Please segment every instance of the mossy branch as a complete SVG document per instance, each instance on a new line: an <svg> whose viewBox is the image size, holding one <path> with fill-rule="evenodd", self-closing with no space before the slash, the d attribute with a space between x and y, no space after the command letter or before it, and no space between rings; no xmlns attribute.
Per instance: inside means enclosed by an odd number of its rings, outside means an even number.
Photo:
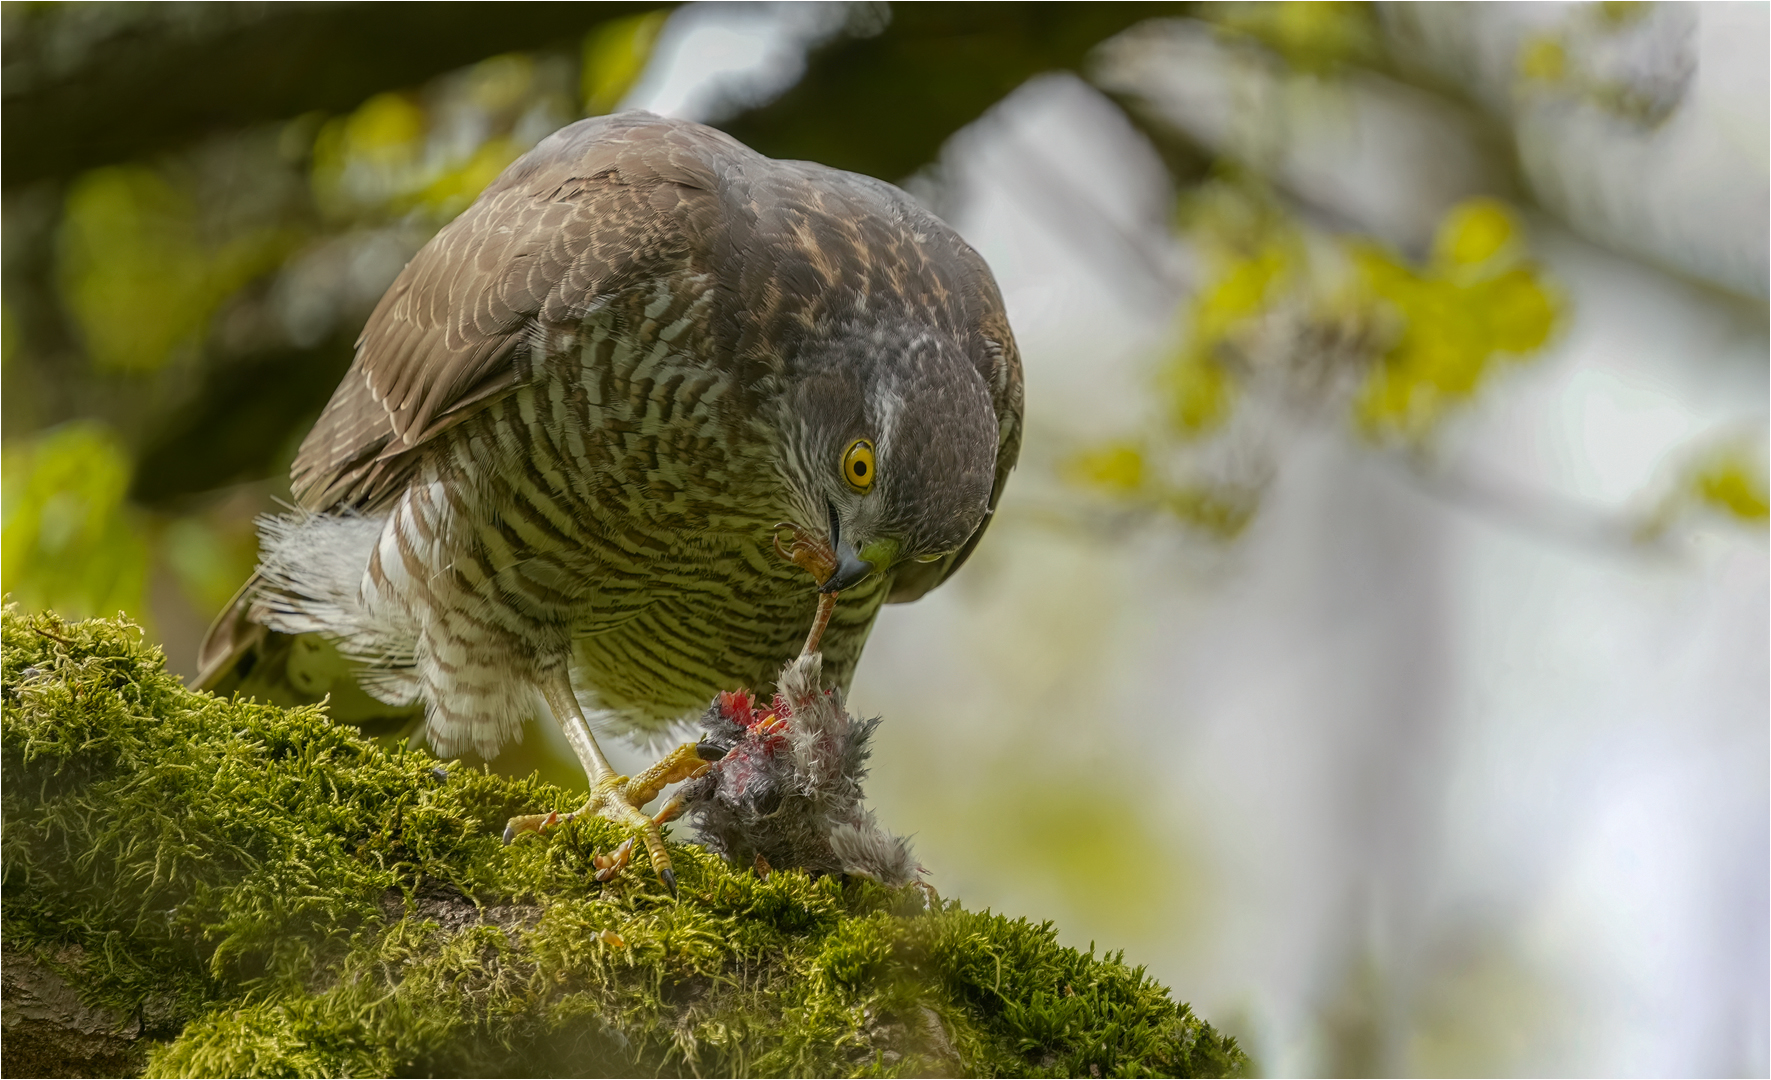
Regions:
<svg viewBox="0 0 1771 1080"><path fill-rule="evenodd" d="M4 819L4 1070L8 1075L783 1074L1227 1075L1244 1066L1241 1050L1123 959L1061 948L1052 927L927 902L917 889L892 890L865 880L736 870L696 845L671 845L681 887L674 898L643 871L596 884L590 859L620 839L601 821L579 821L551 835L502 846L499 827L514 812L574 806L579 796L545 784L447 766L423 752L384 749L312 708L287 710L187 691L127 622L68 623L7 608L0 626L0 762Z"/></svg>

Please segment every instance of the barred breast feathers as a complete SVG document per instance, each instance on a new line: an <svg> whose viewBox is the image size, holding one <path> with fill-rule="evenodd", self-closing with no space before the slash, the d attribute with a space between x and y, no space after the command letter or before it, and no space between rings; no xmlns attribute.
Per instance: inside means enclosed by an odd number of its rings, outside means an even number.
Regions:
<svg viewBox="0 0 1771 1080"><path fill-rule="evenodd" d="M454 546L449 519L456 506L447 485L434 478L412 484L391 511L377 516L346 510L317 514L300 511L261 518L260 590L254 617L274 631L292 635L316 633L334 642L342 655L360 666L358 682L369 695L392 705L426 704L425 734L436 751L449 757L472 749L487 759L521 738L524 724L540 710L536 664L551 653L562 663L569 646L569 632L549 635L495 590L476 589L473 575L454 572L462 561L484 562L484 554ZM478 580L478 585L510 582L512 567Z"/></svg>

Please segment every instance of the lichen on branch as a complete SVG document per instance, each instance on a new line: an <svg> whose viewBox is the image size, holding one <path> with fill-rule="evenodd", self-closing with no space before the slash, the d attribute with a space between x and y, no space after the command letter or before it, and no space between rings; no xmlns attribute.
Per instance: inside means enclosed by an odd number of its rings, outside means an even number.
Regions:
<svg viewBox="0 0 1771 1080"><path fill-rule="evenodd" d="M924 892L857 878L733 867L699 846L671 844L680 886L675 898L645 872L596 883L593 859L623 839L605 822L588 818L505 847L499 829L513 813L574 807L582 796L550 785L450 765L418 750L384 748L312 708L286 710L187 690L126 621L68 622L7 607L0 625L0 805L4 812L5 1073L196 1075L594 1074L1223 1075L1243 1068L1242 1051L1124 959L1063 948L1053 927L926 901Z"/></svg>

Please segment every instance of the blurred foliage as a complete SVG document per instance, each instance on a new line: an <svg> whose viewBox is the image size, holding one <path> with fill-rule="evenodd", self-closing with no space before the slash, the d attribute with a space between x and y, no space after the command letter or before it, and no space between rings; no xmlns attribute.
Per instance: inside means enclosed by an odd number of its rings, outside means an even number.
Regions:
<svg viewBox="0 0 1771 1080"><path fill-rule="evenodd" d="M1493 200L1477 199L1453 208L1440 226L1430 264L1417 270L1372 243L1354 243L1350 252L1371 295L1401 321L1401 336L1372 372L1355 407L1362 427L1376 438L1398 437L1416 444L1428 438L1452 408L1471 399L1491 375L1498 361L1523 358L1546 345L1558 321L1558 302L1539 269L1526 260L1518 222L1507 208Z"/></svg>
<svg viewBox="0 0 1771 1080"><path fill-rule="evenodd" d="M1332 73L1353 64L1369 64L1380 61L1383 53L1374 4L1336 0L1283 0L1279 2L1235 2L1205 5L1200 12L1201 17L1225 29L1249 35L1274 51L1297 71L1315 74Z"/></svg>
<svg viewBox="0 0 1771 1080"><path fill-rule="evenodd" d="M1291 287L1304 253L1299 234L1275 204L1247 181L1207 184L1186 196L1181 211L1181 228L1193 238L1204 273L1183 317L1185 325L1178 350L1163 363L1158 380L1170 410L1170 425L1176 434L1189 439L1209 434L1228 420L1238 389L1224 346L1238 326L1262 314L1282 291Z"/></svg>
<svg viewBox="0 0 1771 1080"><path fill-rule="evenodd" d="M231 522L204 515L193 515L172 519L159 536L161 549L170 568L198 610L203 612L220 611L251 573L256 561L257 533L237 519Z"/></svg>
<svg viewBox="0 0 1771 1080"><path fill-rule="evenodd" d="M1146 482L1146 451L1140 444L1120 442L1108 443L1077 455L1069 461L1068 467L1073 478L1081 483L1114 495L1129 496L1142 490Z"/></svg>
<svg viewBox="0 0 1771 1080"><path fill-rule="evenodd" d="M1702 503L1746 522L1764 526L1768 520L1767 480L1763 452L1753 452L1744 446L1736 444L1724 448L1706 457L1693 472L1690 481L1691 490Z"/></svg>
<svg viewBox="0 0 1771 1080"><path fill-rule="evenodd" d="M1521 50L1518 65L1519 74L1527 80L1545 83L1558 83L1566 76L1568 63L1566 51L1561 42L1554 37L1540 36L1526 42Z"/></svg>
<svg viewBox="0 0 1771 1080"><path fill-rule="evenodd" d="M1671 528L1698 515L1719 515L1722 519L1762 530L1771 524L1771 497L1765 433L1735 433L1701 441L1678 459L1670 473L1671 480L1638 525L1638 538L1647 542L1664 536Z"/></svg>
<svg viewBox="0 0 1771 1080"><path fill-rule="evenodd" d="M31 609L53 607L78 617L141 611L147 566L147 544L138 514L123 501L132 470L127 449L103 424L76 421L56 428L5 454L3 477L3 551L0 560L4 591Z"/></svg>
<svg viewBox="0 0 1771 1080"><path fill-rule="evenodd" d="M327 122L316 137L313 149L313 183L317 203L337 216L346 216L358 204L374 205L390 201L393 196L423 188L423 177L413 178L422 166L422 143L427 117L418 104L400 93L384 93L370 99L350 115Z"/></svg>
<svg viewBox="0 0 1771 1080"><path fill-rule="evenodd" d="M1157 383L1164 413L1152 434L1139 441L1114 440L1073 455L1064 471L1071 480L1117 502L1165 512L1208 535L1232 539L1255 510L1265 469L1246 465L1267 451L1246 445L1272 436L1273 418L1233 425L1240 401L1251 396L1294 414L1342 413L1373 442L1423 450L1457 407L1473 399L1504 363L1525 359L1545 346L1558 323L1561 302L1527 253L1522 230L1511 209L1492 199L1474 199L1451 208L1439 228L1430 258L1421 266L1362 236L1329 234L1303 224L1257 181L1235 174L1196 189L1183 201L1180 226L1204 273L1185 310L1175 349L1158 366Z"/></svg>
<svg viewBox="0 0 1771 1080"><path fill-rule="evenodd" d="M180 190L162 173L142 165L100 168L82 176L69 188L63 212L58 263L60 290L84 340L90 361L101 371L150 371L161 366L179 349L196 349L209 321L222 302L249 281L278 266L293 245L294 231L263 226L205 243L189 191Z"/></svg>
<svg viewBox="0 0 1771 1080"><path fill-rule="evenodd" d="M1524 39L1515 62L1523 94L1553 94L1599 109L1616 119L1650 129L1667 121L1683 101L1697 67L1691 42L1696 17L1678 10L1682 5L1607 2L1585 6L1576 17Z"/></svg>
<svg viewBox="0 0 1771 1080"><path fill-rule="evenodd" d="M668 12L659 10L612 21L594 30L585 37L581 69L581 97L585 115L601 115L614 110L643 73L659 34L668 19Z"/></svg>
<svg viewBox="0 0 1771 1080"><path fill-rule="evenodd" d="M5 45L3 153L0 158L7 188L67 178L96 166L146 158L305 114L343 115L378 93L413 88L490 56L514 52L561 54L574 51L581 36L607 20L660 7L652 0L563 4L522 0L467 0L449 3L230 4L10 3L0 6Z"/></svg>
<svg viewBox="0 0 1771 1080"><path fill-rule="evenodd" d="M540 63L532 56L514 54L489 58L431 88L428 98L406 93L384 93L371 98L349 115L325 122L314 141L311 179L316 202L325 214L340 221L399 215L414 211L438 225L459 213L512 161L542 137L575 118L568 65L554 57Z"/></svg>
<svg viewBox="0 0 1771 1080"><path fill-rule="evenodd" d="M13 313L12 306L0 298L0 366L8 365L17 352L21 337L18 319Z"/></svg>

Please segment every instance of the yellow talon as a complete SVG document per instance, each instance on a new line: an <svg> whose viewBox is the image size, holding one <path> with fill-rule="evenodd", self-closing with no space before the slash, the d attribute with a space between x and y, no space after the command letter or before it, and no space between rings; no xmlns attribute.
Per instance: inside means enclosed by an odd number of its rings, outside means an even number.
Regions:
<svg viewBox="0 0 1771 1080"><path fill-rule="evenodd" d="M665 787L699 776L711 766L708 755L716 752L697 743L685 743L674 750L661 761L632 778L611 773L595 784L585 805L569 814L528 815L510 818L504 833L506 844L525 832L540 832L580 815L598 815L634 830L645 843L650 861L660 880L675 893L675 875L658 828L682 812L682 801L673 798L655 817L646 815L640 808L655 799ZM593 856L595 881L612 881L629 863L634 842L631 837L611 854Z"/></svg>

